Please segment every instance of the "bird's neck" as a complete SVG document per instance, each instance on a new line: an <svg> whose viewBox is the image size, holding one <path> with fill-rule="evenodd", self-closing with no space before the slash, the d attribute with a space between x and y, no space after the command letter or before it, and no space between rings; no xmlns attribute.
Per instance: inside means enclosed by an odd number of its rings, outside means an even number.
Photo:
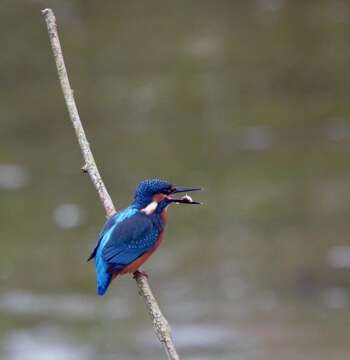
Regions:
<svg viewBox="0 0 350 360"><path fill-rule="evenodd" d="M163 230L167 220L167 206L160 207L160 205L157 206L159 207L155 209L152 213L149 214L148 215L146 211L147 216L150 216L152 220L157 226ZM131 206L139 211L146 212L143 210L145 210L152 200L143 198L138 198L137 197L131 205Z"/></svg>
<svg viewBox="0 0 350 360"><path fill-rule="evenodd" d="M160 232L162 232L163 231L166 224L166 209L164 209L161 213L157 212L151 215L150 216L154 225L156 225Z"/></svg>
<svg viewBox="0 0 350 360"><path fill-rule="evenodd" d="M139 210L144 209L152 200L153 199L142 197L136 197L131 205L131 206Z"/></svg>

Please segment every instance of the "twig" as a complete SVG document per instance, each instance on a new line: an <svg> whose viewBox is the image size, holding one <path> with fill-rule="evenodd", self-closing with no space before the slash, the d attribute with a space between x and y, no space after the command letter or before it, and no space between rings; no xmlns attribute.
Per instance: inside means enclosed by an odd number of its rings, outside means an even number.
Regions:
<svg viewBox="0 0 350 360"><path fill-rule="evenodd" d="M64 62L62 51L58 35L56 21L53 11L49 9L42 10L47 26L48 32L62 90L69 114L70 119L74 127L84 160L85 164L81 169L89 174L107 214L107 218L111 216L116 212L112 201L100 175L88 142L82 125L69 81L68 76ZM149 285L147 278L139 274L135 278L137 283L139 294L143 297L149 313L152 319L155 332L158 338L165 348L169 360L180 360L171 336L171 330L169 325L162 313Z"/></svg>

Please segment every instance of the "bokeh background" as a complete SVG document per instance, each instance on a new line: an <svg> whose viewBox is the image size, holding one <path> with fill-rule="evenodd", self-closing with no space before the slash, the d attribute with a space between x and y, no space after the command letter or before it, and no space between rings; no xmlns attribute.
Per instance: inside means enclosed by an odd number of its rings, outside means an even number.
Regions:
<svg viewBox="0 0 350 360"><path fill-rule="evenodd" d="M204 186L205 191L194 198L205 202L204 207L175 207L170 210L166 241L144 268L150 273L150 283L172 327L179 353L187 360L305 360L343 360L349 356L350 304L350 171L349 164L350 134L349 70L350 2L338 0L172 1L2 0L0 4L0 193L0 359L10 360L164 359L165 355L154 336L151 322L133 281L126 276L113 283L106 298L96 296L93 264L85 262L106 217L88 177L81 174L82 159L60 90L45 25L39 9L52 6L58 19L62 45L76 101L101 172L118 209L130 203L133 190L140 179L162 177L180 185Z"/></svg>

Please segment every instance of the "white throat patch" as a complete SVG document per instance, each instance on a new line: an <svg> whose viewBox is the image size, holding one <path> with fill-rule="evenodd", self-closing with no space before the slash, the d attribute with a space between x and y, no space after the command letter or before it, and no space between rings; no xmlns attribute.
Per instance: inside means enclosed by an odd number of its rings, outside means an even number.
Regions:
<svg viewBox="0 0 350 360"><path fill-rule="evenodd" d="M146 215L150 215L157 209L158 203L159 202L153 201L152 202L145 207L146 208L141 209L141 212L145 213Z"/></svg>

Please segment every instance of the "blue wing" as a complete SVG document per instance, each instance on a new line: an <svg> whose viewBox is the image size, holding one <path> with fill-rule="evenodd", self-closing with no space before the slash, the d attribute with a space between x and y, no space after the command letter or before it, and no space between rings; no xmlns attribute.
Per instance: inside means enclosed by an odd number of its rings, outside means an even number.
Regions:
<svg viewBox="0 0 350 360"><path fill-rule="evenodd" d="M122 222L126 219L134 215L138 210L132 207L129 207L124 210L116 214L109 219L105 224L101 232L99 237L99 241L97 245L91 254L89 260L95 257L95 263L97 282L97 291L99 295L103 295L106 291L110 283L112 276L107 270L108 266L102 257L102 252L104 247L108 241L113 230L115 226Z"/></svg>
<svg viewBox="0 0 350 360"><path fill-rule="evenodd" d="M139 212L115 226L108 241L102 251L102 256L108 266L108 272L111 273L122 271L127 266L152 248L156 242L159 236L159 230L153 223L149 216Z"/></svg>
<svg viewBox="0 0 350 360"><path fill-rule="evenodd" d="M133 212L128 208L123 211L114 215L107 220L102 229L99 236L99 241L90 255L87 261L89 261L96 257L97 252L103 238L107 231L109 230L118 223L119 223L128 217L124 215L127 215L132 216Z"/></svg>

